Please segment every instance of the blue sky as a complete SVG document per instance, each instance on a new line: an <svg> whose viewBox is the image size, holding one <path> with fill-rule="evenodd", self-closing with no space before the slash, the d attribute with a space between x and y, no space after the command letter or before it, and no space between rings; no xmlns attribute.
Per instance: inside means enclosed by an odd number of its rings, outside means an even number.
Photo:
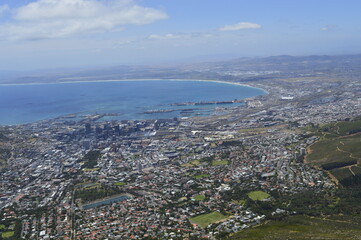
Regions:
<svg viewBox="0 0 361 240"><path fill-rule="evenodd" d="M224 0L106 0L0 0L0 70L19 70L97 66L106 66L144 64L156 65L242 57L265 56L286 54L293 55L326 54L354 54L361 53L361 13L361 1L357 0L293 0Z"/></svg>

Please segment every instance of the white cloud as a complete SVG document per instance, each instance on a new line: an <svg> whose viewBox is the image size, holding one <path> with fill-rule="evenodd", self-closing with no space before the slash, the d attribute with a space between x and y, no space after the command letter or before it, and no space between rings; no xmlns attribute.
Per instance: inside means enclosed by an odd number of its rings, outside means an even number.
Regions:
<svg viewBox="0 0 361 240"><path fill-rule="evenodd" d="M9 9L8 5L1 5L0 8L0 17L2 15L9 10Z"/></svg>
<svg viewBox="0 0 361 240"><path fill-rule="evenodd" d="M262 27L261 25L255 23L247 22L241 22L236 24L230 25L226 25L223 27L218 29L221 31L234 31L246 29L258 29Z"/></svg>
<svg viewBox="0 0 361 240"><path fill-rule="evenodd" d="M124 25L133 24L138 25L149 24L167 18L167 13L156 9L143 7L138 5L132 0L110 0L106 1L96 0L38 0L13 10L12 22L0 25L0 38L6 38L15 40L20 39L31 39L58 38L72 36L80 34L94 33L121 30Z"/></svg>
<svg viewBox="0 0 361 240"><path fill-rule="evenodd" d="M183 37L185 36L171 34L161 35L159 35L153 34L149 36L148 39L155 40L163 40L178 39Z"/></svg>
<svg viewBox="0 0 361 240"><path fill-rule="evenodd" d="M216 36L210 33L203 33L195 32L193 33L187 33L169 34L161 35L153 34L148 36L148 39L151 40L168 40L179 39L183 39L188 38L186 39L204 38L210 38Z"/></svg>
<svg viewBox="0 0 361 240"><path fill-rule="evenodd" d="M320 29L322 31L331 31L336 29L338 27L335 25L328 25Z"/></svg>

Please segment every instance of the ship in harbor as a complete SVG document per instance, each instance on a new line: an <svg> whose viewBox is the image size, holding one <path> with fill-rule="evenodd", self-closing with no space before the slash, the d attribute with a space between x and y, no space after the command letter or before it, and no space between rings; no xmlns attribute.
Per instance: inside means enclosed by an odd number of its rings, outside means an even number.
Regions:
<svg viewBox="0 0 361 240"><path fill-rule="evenodd" d="M209 101L193 102L189 102L175 103L169 104L172 106L180 106L197 105L215 105L228 104L239 103L244 102L244 100L240 100L234 99L236 100L226 101Z"/></svg>

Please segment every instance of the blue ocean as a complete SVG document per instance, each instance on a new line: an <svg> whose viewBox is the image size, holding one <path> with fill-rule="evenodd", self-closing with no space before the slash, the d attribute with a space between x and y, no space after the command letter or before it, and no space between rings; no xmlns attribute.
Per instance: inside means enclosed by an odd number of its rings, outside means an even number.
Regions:
<svg viewBox="0 0 361 240"><path fill-rule="evenodd" d="M11 125L28 123L57 117L72 114L112 113L118 115L112 118L133 120L138 119L154 119L187 116L205 116L214 113L215 107L233 107L237 104L223 105L174 106L174 103L217 101L230 101L236 99L241 99L264 94L266 92L261 89L251 87L207 81L193 81L149 80L141 80L139 81L97 82L65 83L48 84L14 85L0 85L0 125Z"/></svg>

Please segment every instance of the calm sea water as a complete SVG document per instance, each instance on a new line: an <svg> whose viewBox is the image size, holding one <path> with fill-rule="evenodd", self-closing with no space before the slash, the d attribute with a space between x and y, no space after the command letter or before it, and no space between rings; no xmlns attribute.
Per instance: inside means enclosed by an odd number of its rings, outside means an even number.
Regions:
<svg viewBox="0 0 361 240"><path fill-rule="evenodd" d="M240 99L265 94L263 90L256 88L214 82L192 81L183 81L148 80L142 81L102 82L65 83L57 84L11 85L0 85L0 124L5 125L22 124L56 117L76 113L86 114L93 113L118 113L117 119L144 119L177 117L188 114L192 116L197 115L207 115L212 114L215 108L223 105L180 106L171 106L171 103L209 101L222 101ZM160 109L177 110L165 113L147 114L143 113L146 111ZM231 107L236 106L235 104L222 106L225 107ZM189 111L189 109L195 109L196 111ZM182 112L182 108L187 110Z"/></svg>

